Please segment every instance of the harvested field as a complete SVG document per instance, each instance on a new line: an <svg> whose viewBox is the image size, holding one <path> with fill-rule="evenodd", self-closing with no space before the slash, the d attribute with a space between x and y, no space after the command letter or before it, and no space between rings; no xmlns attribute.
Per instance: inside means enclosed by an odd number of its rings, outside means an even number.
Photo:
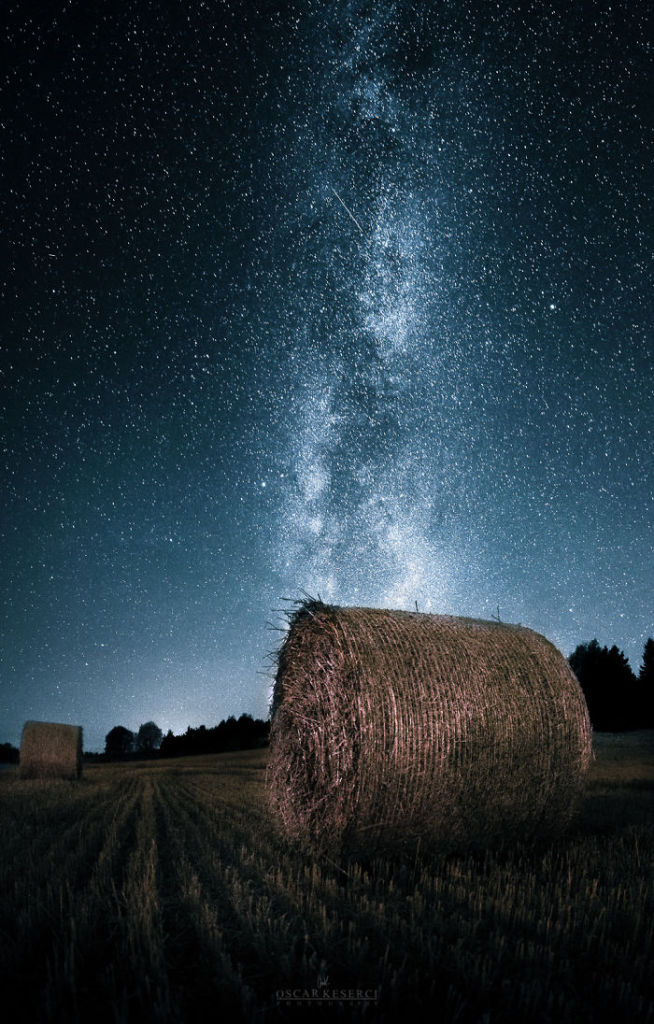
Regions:
<svg viewBox="0 0 654 1024"><path fill-rule="evenodd" d="M0 774L0 829L4 840L0 869L0 979L6 1004L19 999L25 1021L180 1022L212 1019L218 1014L231 1021L297 1021L307 1011L321 1019L392 1021L438 1008L439 1021L519 1021L588 1024L601 1020L645 1022L652 1017L650 955L654 942L654 891L648 868L654 856L654 734L649 733L634 746L596 742L597 755L578 817L565 837L475 853L331 860L310 856L278 835L270 820L264 783L266 751L133 764L88 766L79 784L21 782L16 769ZM313 991L335 997L328 1006L299 1006Z"/></svg>

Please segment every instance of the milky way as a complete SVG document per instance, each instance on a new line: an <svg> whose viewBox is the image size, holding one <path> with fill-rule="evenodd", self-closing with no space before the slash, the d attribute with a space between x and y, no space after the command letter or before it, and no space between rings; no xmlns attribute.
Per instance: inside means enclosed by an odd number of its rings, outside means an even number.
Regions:
<svg viewBox="0 0 654 1024"><path fill-rule="evenodd" d="M566 653L591 637L622 647L637 670L645 639L652 634L653 507L651 85L646 3L494 6L485 2L250 5L188 3L179 13L148 2L88 9L70 0L55 13L50 5L13 5L4 17L10 56L2 97L8 186L3 191L4 252L3 439L1 740L16 741L27 717L80 722L97 750L110 727L153 720L176 732L235 713L267 714L268 664L283 601L304 591L334 602L429 610L521 622L545 634Z"/></svg>

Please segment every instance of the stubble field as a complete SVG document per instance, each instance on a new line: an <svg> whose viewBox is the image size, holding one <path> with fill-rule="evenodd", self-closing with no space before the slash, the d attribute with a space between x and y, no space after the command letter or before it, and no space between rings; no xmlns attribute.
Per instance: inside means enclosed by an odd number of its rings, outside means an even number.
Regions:
<svg viewBox="0 0 654 1024"><path fill-rule="evenodd" d="M633 1021L653 1020L651 951L654 947L654 733L595 737L596 759L578 819L565 837L545 844L446 856L413 851L401 858L336 863L310 858L277 835L265 804L265 751L166 761L87 766L79 783L20 781L14 769L0 773L0 978L4 1004L22 1007L13 1019L34 1022L261 1021L321 1019L388 1021L425 1014L440 1022Z"/></svg>

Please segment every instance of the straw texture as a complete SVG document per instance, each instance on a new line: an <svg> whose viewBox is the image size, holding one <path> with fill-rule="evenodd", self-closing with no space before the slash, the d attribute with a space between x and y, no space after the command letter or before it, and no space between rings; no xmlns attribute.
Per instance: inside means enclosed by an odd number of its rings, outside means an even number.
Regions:
<svg viewBox="0 0 654 1024"><path fill-rule="evenodd" d="M80 777L82 769L82 727L65 724L27 721L24 726L22 735L19 764L19 774L21 778L52 778L75 779Z"/></svg>
<svg viewBox="0 0 654 1024"><path fill-rule="evenodd" d="M591 756L591 729L583 693L565 658L547 639L523 627L469 619L362 608L341 608L307 600L293 614L280 652L273 696L268 778L271 804L286 833L314 848L369 850L418 839L439 847L478 845L562 829L571 818Z"/></svg>

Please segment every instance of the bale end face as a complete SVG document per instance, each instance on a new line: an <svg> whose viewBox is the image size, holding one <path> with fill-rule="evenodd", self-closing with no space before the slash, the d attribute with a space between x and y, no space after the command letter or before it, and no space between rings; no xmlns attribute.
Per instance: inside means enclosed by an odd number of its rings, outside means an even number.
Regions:
<svg viewBox="0 0 654 1024"><path fill-rule="evenodd" d="M19 777L23 779L78 779L82 772L82 727L59 723L51 723L27 721L23 729L19 761Z"/></svg>

